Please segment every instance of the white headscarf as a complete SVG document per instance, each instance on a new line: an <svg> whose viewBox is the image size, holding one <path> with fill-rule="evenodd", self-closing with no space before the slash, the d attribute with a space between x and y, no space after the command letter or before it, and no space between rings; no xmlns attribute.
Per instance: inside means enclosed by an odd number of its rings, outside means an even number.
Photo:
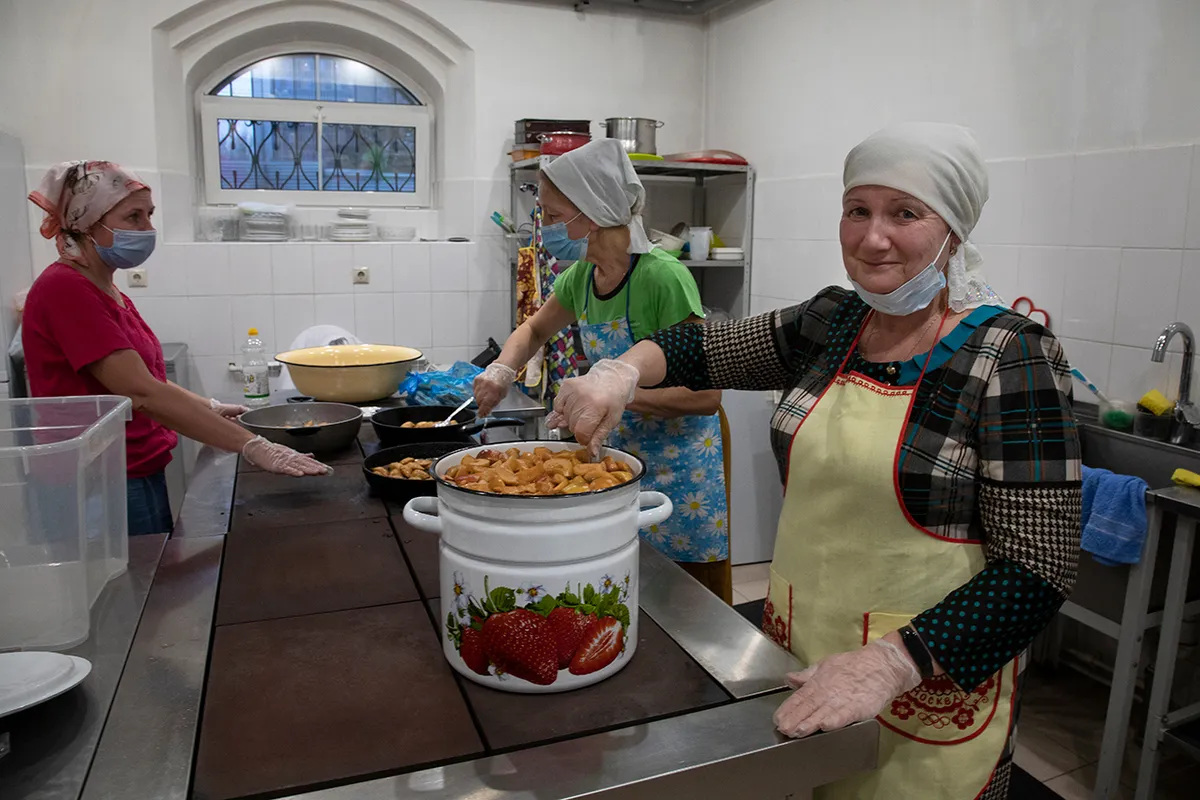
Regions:
<svg viewBox="0 0 1200 800"><path fill-rule="evenodd" d="M1003 304L1003 300L991 288L984 277L982 255L968 239L988 198L988 180L986 168L974 137L968 129L957 125L925 122L899 124L876 132L852 149L846 158L843 172L844 191L863 185L885 186L909 194L926 204L946 222L962 243L948 262L947 277L950 307L957 312L987 304Z"/></svg>
<svg viewBox="0 0 1200 800"><path fill-rule="evenodd" d="M616 139L598 139L558 157L542 171L555 187L591 221L602 227L626 226L630 233L629 253L648 253L651 245L643 227L641 214L645 201L645 190L621 144Z"/></svg>

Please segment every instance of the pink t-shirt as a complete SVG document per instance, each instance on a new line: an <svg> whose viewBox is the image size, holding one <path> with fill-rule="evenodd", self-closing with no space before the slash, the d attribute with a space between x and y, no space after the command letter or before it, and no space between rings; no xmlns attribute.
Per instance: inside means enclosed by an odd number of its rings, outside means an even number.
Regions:
<svg viewBox="0 0 1200 800"><path fill-rule="evenodd" d="M74 268L60 262L49 266L34 283L27 297L23 319L23 345L31 392L34 397L56 397L113 394L84 368L118 350L131 349L137 352L155 379L166 382L165 362L160 342L138 313L131 300L123 294L124 308ZM163 470L171 459L171 451L177 443L176 432L135 411L126 429L127 473L129 477L145 477Z"/></svg>

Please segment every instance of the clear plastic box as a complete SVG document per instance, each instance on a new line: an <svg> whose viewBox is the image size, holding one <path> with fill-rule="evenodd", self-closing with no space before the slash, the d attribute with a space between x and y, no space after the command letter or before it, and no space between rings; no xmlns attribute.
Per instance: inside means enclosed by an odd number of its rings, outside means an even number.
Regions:
<svg viewBox="0 0 1200 800"><path fill-rule="evenodd" d="M126 570L128 558L126 490L125 423L133 417L130 399L112 396L0 400L0 649L66 649L86 640L90 631L90 610L106 583Z"/></svg>

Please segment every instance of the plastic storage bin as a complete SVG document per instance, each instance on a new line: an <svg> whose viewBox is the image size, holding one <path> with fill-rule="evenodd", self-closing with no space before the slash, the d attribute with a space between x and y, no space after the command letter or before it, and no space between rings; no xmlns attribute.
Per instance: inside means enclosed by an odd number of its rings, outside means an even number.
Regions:
<svg viewBox="0 0 1200 800"><path fill-rule="evenodd" d="M125 423L132 418L131 401L124 397L90 396L80 397L0 400L0 649L66 649L83 641L89 636L91 607L108 581L126 570L128 558L126 488Z"/></svg>

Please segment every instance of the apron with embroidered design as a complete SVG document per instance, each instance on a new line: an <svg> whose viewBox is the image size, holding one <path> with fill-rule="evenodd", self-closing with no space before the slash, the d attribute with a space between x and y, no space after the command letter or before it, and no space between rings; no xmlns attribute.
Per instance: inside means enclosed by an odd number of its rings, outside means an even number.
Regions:
<svg viewBox="0 0 1200 800"><path fill-rule="evenodd" d="M608 444L636 455L646 462L648 472L642 480L644 488L663 492L671 498L676 510L667 521L641 530L641 535L672 560L684 562L722 561L729 557L729 537L722 444L719 415L678 417L667 419L626 411L615 430L609 435ZM606 358L617 358L635 343L629 318L629 285L626 281L626 310L623 318L601 323L589 323L588 316L595 269L593 265L588 277L585 306L579 320L583 348L590 363ZM637 267L635 257L631 261L631 270Z"/></svg>
<svg viewBox="0 0 1200 800"><path fill-rule="evenodd" d="M980 542L948 540L918 526L901 503L898 479L899 447L920 382L910 387L888 386L846 369L844 360L834 380L804 417L791 442L785 498L778 529L764 619L764 631L808 665L834 653L852 650L903 626L982 570L986 562ZM967 800L978 797L987 786L1005 748L1012 719L1012 701L1017 668L1015 659L979 687L961 691L947 675L933 678L894 700L877 718L881 725L879 769L817 789L813 797L822 800L885 800L920 797L924 800Z"/></svg>

